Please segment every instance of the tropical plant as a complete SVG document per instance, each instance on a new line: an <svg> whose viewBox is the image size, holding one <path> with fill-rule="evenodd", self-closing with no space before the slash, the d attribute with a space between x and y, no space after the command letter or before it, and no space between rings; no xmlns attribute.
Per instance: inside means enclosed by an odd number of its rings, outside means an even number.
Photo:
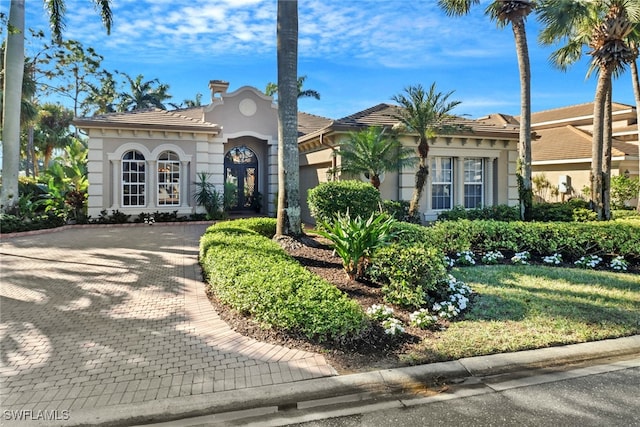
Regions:
<svg viewBox="0 0 640 427"><path fill-rule="evenodd" d="M396 221L385 214L372 215L366 220L359 216L352 218L348 212L344 214L337 214L333 222L323 222L317 233L331 241L331 245L343 262L343 266L349 280L355 280L363 275L366 263L374 254L377 249L390 244L397 235L392 229Z"/></svg>
<svg viewBox="0 0 640 427"><path fill-rule="evenodd" d="M341 143L338 153L341 157L340 171L355 175L364 174L375 188L379 190L382 174L415 165L418 159L414 155L413 149L406 147L387 129L379 127L371 127L365 130L350 133L348 139Z"/></svg>
<svg viewBox="0 0 640 427"><path fill-rule="evenodd" d="M632 199L637 196L640 189L640 178L638 177L632 178L625 174L613 176L611 182L611 204L614 209L623 209L627 207L627 203Z"/></svg>
<svg viewBox="0 0 640 427"><path fill-rule="evenodd" d="M452 128L447 125L447 121L453 118L451 112L461 101L449 101L449 97L453 94L453 91L447 93L437 92L434 82L426 92L421 85L409 86L405 89L406 95L402 94L395 95L392 99L402 107L396 117L407 130L418 134L418 148L419 162L415 177L415 186L408 213L412 216L418 212L420 199L422 195L429 171L428 167L429 141L439 133L448 133Z"/></svg>
<svg viewBox="0 0 640 427"><path fill-rule="evenodd" d="M298 53L298 5L297 0L278 0L277 7L277 57L278 79L278 200L277 211L277 236L287 235L293 236L302 234L299 183L298 123L297 119L298 109L297 63Z"/></svg>
<svg viewBox="0 0 640 427"><path fill-rule="evenodd" d="M175 109L187 108L191 108L198 107L202 106L202 99L203 95L201 93L197 93L195 97L195 99L186 99L179 104L173 103L169 103L170 106Z"/></svg>
<svg viewBox="0 0 640 427"><path fill-rule="evenodd" d="M197 204L204 207L207 213L207 219L218 219L222 217L224 206L223 194L218 191L213 183L209 182L211 174L206 172L199 172L197 175L197 181L194 183L195 187L194 197Z"/></svg>
<svg viewBox="0 0 640 427"><path fill-rule="evenodd" d="M151 108L155 107L166 111L166 107L163 102L172 97L167 92L170 87L166 84L162 84L157 78L143 82L144 76L141 74L137 75L135 79L125 73L118 73L124 76L129 86L129 92L121 92L119 96L118 111L130 111Z"/></svg>
<svg viewBox="0 0 640 427"><path fill-rule="evenodd" d="M25 0L11 0L10 4L4 65L5 76L3 93L4 97L3 110L3 183L0 193L0 209L9 211L18 199L18 174L20 155L20 105L22 97L21 89L23 84L24 66ZM63 19L65 11L64 0L57 1L44 1L44 5L49 15L52 33L55 40L60 40L64 23ZM99 0L93 0L109 35L112 19L109 1Z"/></svg>
<svg viewBox="0 0 640 427"><path fill-rule="evenodd" d="M500 0L490 2L485 13L501 27L511 24L514 36L520 77L520 94L521 110L520 115L519 154L517 176L519 188L521 219L526 220L531 220L533 202L531 159L531 91L530 87L531 75L525 25L526 17L535 9L536 1L516 0ZM440 6L450 17L468 14L471 6L479 4L481 0L437 0Z"/></svg>
<svg viewBox="0 0 640 427"><path fill-rule="evenodd" d="M320 95L318 91L311 89L303 89L304 83L308 76L301 76L297 78L298 96L297 94L298 99L303 98L315 98L316 100L320 100ZM269 96L273 96L277 94L278 90L278 85L270 81L265 88L265 94Z"/></svg>
<svg viewBox="0 0 640 427"><path fill-rule="evenodd" d="M583 48L588 47L592 59L588 74L595 70L599 73L594 101L594 112L592 142L592 153L590 197L598 220L607 219L609 209L605 204L603 171L609 169L604 165L605 137L605 120L606 105L610 103L610 92L612 76L620 74L627 64L635 60L637 55L627 39L640 19L640 2L636 0L602 0L587 2L574 2L550 0L541 0L539 7L539 18L543 25L540 35L541 42L550 45L565 41L566 45L555 51L551 57L552 62L562 69L575 62L581 57ZM607 147L611 138L608 128L606 133Z"/></svg>
<svg viewBox="0 0 640 427"><path fill-rule="evenodd" d="M50 163L54 150L63 148L71 144L73 139L73 135L70 129L74 114L71 110L65 108L59 104L46 103L40 107L37 118L34 124L34 145L43 155L44 167L47 168Z"/></svg>
<svg viewBox="0 0 640 427"><path fill-rule="evenodd" d="M91 112L96 115L99 114L104 114L116 112L116 102L118 95L116 86L117 86L116 82L111 73L105 71L101 75L97 84L89 82L87 83L88 93L81 106L82 108L82 113L85 115Z"/></svg>

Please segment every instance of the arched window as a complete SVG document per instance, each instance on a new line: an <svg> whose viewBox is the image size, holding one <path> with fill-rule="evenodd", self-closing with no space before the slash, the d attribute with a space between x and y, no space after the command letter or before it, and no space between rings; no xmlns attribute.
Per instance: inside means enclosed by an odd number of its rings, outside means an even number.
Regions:
<svg viewBox="0 0 640 427"><path fill-rule="evenodd" d="M179 156L175 153L171 151L165 151L160 154L157 162L158 204L162 206L175 205L180 205L180 163Z"/></svg>
<svg viewBox="0 0 640 427"><path fill-rule="evenodd" d="M143 155L138 150L132 150L125 153L122 158L122 206L145 206L145 201L146 163Z"/></svg>

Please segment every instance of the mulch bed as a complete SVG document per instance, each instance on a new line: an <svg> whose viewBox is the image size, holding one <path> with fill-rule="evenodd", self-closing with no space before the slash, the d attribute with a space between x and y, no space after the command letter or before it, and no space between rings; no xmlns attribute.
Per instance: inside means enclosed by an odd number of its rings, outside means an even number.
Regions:
<svg viewBox="0 0 640 427"><path fill-rule="evenodd" d="M426 338L433 335L432 331L409 327L409 312L394 306L394 316L402 321L405 326L405 334L395 337L385 334L383 328L376 324L360 339L343 343L311 343L306 337L273 329L266 329L256 322L225 306L218 301L215 296L209 293L209 298L219 315L238 333L261 341L297 349L321 353L340 374L390 368L406 365L398 357ZM333 284L362 306L364 310L374 304L384 304L379 284L349 280L342 266L341 260L320 238L306 236L300 240L287 239L279 242L284 249L306 268Z"/></svg>

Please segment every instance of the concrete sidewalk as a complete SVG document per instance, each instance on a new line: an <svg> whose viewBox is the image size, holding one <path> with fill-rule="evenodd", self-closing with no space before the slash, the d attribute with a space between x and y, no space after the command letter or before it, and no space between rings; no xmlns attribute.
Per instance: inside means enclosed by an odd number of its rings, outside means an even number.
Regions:
<svg viewBox="0 0 640 427"><path fill-rule="evenodd" d="M431 380L459 378L627 354L640 355L640 336L531 351L463 359L459 361L341 376L320 355L258 342L235 333L216 315L205 295L197 261L198 241L208 224L157 224L150 226L75 227L71 229L4 239L0 244L2 263L0 295L0 425L127 425L254 408L295 405L305 401L358 393L406 388Z"/></svg>

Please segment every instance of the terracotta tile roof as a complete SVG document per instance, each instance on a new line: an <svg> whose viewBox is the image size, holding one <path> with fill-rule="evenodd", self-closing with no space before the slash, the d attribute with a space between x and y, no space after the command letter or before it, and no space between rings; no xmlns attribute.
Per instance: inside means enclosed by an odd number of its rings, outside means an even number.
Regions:
<svg viewBox="0 0 640 427"><path fill-rule="evenodd" d="M517 136L519 126L516 121L514 125L511 116L501 115L502 119L497 121L492 115L476 120L472 120L461 117L456 117L446 124L459 128L463 131L457 133L466 135L473 134L481 134L484 136L495 136L502 137L513 136L514 131ZM389 104L382 103L346 117L336 120L337 125L345 125L354 127L373 126L392 126L400 122L395 116L400 115L401 107Z"/></svg>
<svg viewBox="0 0 640 427"><path fill-rule="evenodd" d="M328 118L307 113L299 112L298 115L298 136L300 137L319 130L324 128L332 124L334 121Z"/></svg>
<svg viewBox="0 0 640 427"><path fill-rule="evenodd" d="M539 124L555 121L564 120L584 118L589 118L590 123L592 120L594 105L592 101L588 103L585 103L537 112L532 113L531 118L531 122L533 127ZM612 102L612 112L635 109L633 106L625 104ZM519 121L519 116L515 118Z"/></svg>
<svg viewBox="0 0 640 427"><path fill-rule="evenodd" d="M394 117L400 113L400 107L388 104L382 103L337 120L336 123L341 125L362 126L392 126L399 121Z"/></svg>
<svg viewBox="0 0 640 427"><path fill-rule="evenodd" d="M488 124L492 124L498 126L502 126L509 125L519 127L519 121L513 116L505 114L499 113L495 113L487 116L476 119L477 121L481 121Z"/></svg>
<svg viewBox="0 0 640 427"><path fill-rule="evenodd" d="M580 159L591 159L592 154L591 151L592 137L591 133L582 130L570 125L561 127L557 127L549 129L541 129L536 132L541 138L532 142L532 158L533 162L546 161ZM628 155L638 155L638 146L613 138L612 156L616 157Z"/></svg>
<svg viewBox="0 0 640 427"><path fill-rule="evenodd" d="M138 110L129 112L115 113L87 117L75 118L73 123L80 128L111 127L115 128L169 130L200 131L216 133L220 131L220 127L215 124L206 122L202 120L182 114L176 111L168 111L155 108Z"/></svg>

